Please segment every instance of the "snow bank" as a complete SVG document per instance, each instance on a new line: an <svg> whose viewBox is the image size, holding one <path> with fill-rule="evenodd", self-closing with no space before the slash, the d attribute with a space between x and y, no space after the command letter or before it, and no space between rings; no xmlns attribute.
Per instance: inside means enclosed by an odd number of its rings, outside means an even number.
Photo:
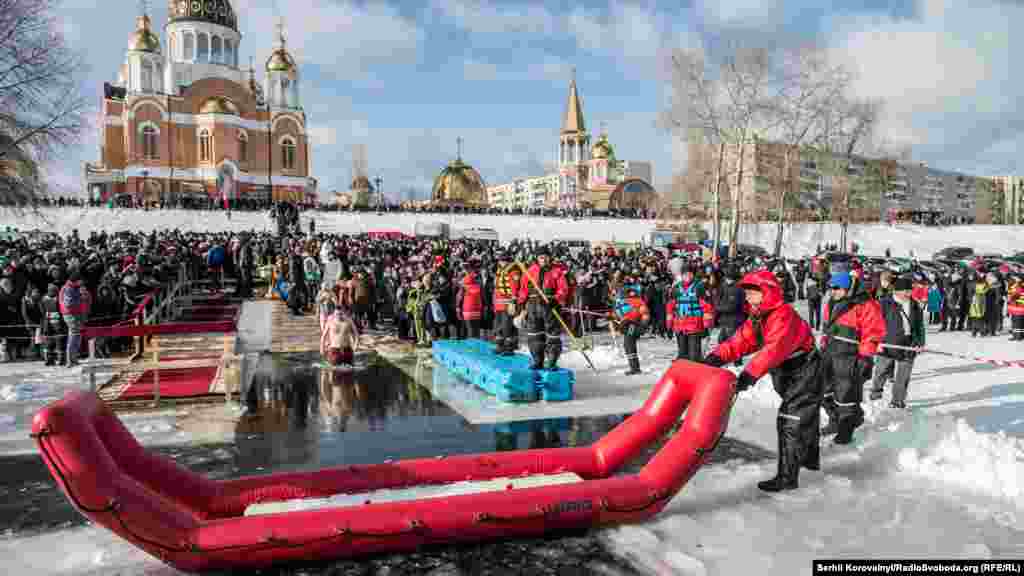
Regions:
<svg viewBox="0 0 1024 576"><path fill-rule="evenodd" d="M315 219L317 231L352 234L376 229L397 229L413 234L417 223L444 222L455 228L485 227L495 229L503 242L519 238L529 238L546 241L558 238L596 241L609 240L635 242L645 237L654 227L654 221L613 219L575 220L538 217L396 213L315 213L303 213L303 230L307 229L309 218ZM64 233L75 228L84 236L95 230L130 230L146 232L163 228L202 231L274 230L274 223L264 213L234 212L229 220L225 212L166 210L143 211L122 209L45 208L35 215L0 210L0 225ZM1024 242L1024 226L962 226L946 228L900 225L849 225L848 238L861 246L862 253L880 255L889 247L895 256L915 256L929 258L937 250L954 244L972 247L975 251L1003 253ZM784 255L791 257L808 255L819 245L839 242L842 228L835 223L801 223L784 226ZM759 245L767 249L774 248L776 225L768 223L743 224L738 238L739 243ZM711 230L710 222L704 228Z"/></svg>

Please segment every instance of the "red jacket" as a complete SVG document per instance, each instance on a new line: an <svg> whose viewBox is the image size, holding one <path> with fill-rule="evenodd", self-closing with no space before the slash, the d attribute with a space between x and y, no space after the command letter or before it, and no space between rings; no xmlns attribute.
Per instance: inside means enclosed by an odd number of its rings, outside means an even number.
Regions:
<svg viewBox="0 0 1024 576"><path fill-rule="evenodd" d="M1011 285L1008 291L1007 306L1007 311L1010 316L1020 316L1024 315L1024 284L1018 282Z"/></svg>
<svg viewBox="0 0 1024 576"><path fill-rule="evenodd" d="M866 294L859 295L855 293L846 299L835 304L826 306L823 321L825 325L822 341L824 346L829 344L830 336L840 336L846 339L858 341L856 353L861 356L871 356L877 354L879 344L885 339L886 327L884 316L878 301L868 298ZM836 346L850 347L854 344L836 340ZM835 353L836 348L832 348L830 352ZM831 319L838 314L836 321ZM843 310L836 310L841 305Z"/></svg>
<svg viewBox="0 0 1024 576"><path fill-rule="evenodd" d="M670 299L666 306L666 324L672 331L677 333L694 334L704 332L714 324L714 308L706 297L703 284L695 279L688 284L680 282L674 283L670 289Z"/></svg>
<svg viewBox="0 0 1024 576"><path fill-rule="evenodd" d="M797 353L814 350L814 340L811 328L799 315L791 305L784 302L782 290L774 274L766 270L760 270L746 275L739 284L758 287L764 296L758 309L750 311L747 319L735 334L716 348L713 353L727 363L733 362L750 353L757 352L745 369L753 378L758 379Z"/></svg>
<svg viewBox="0 0 1024 576"><path fill-rule="evenodd" d="M521 276L520 270L517 264L510 264L505 269L497 271L497 275L495 279L493 301L493 309L495 313L505 312L507 305L515 303L517 298L517 294L520 286Z"/></svg>
<svg viewBox="0 0 1024 576"><path fill-rule="evenodd" d="M557 264L551 264L543 275L543 281L540 280L540 266L535 263L529 267L526 274L521 279L517 299L520 304L525 304L531 293L536 291L533 287L534 282L539 282L542 289L548 292L548 300L553 295L558 304L564 305L568 302L569 290L562 267Z"/></svg>
<svg viewBox="0 0 1024 576"><path fill-rule="evenodd" d="M457 295L457 307L461 312L461 318L464 320L480 320L482 313L482 291L477 274L474 272L469 272L464 277L460 288Z"/></svg>
<svg viewBox="0 0 1024 576"><path fill-rule="evenodd" d="M914 283L912 289L911 295L912 299L918 302L926 305L928 300L928 293L929 289L927 285L919 283Z"/></svg>

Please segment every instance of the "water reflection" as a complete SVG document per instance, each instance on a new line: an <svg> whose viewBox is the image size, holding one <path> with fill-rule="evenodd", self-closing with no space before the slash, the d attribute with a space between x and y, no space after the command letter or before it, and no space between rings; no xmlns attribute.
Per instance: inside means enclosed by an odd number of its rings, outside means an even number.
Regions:
<svg viewBox="0 0 1024 576"><path fill-rule="evenodd" d="M382 361L363 370L347 372L319 368L313 355L290 354L261 356L245 396L248 411L236 426L236 441L239 451L237 466L240 471L264 472L274 470L381 462L385 460L522 449L588 445L619 423L623 417L565 418L474 426L433 396L430 387L434 379L431 369L423 363L399 367Z"/></svg>

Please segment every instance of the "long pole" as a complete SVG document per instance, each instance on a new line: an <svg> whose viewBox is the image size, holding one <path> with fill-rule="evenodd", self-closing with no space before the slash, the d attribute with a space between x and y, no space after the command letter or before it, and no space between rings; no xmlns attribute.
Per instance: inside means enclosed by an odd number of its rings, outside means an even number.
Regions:
<svg viewBox="0 0 1024 576"><path fill-rule="evenodd" d="M570 337L590 366L595 372L599 372L585 352L584 347L578 341L573 333L556 310L552 308L552 312L563 328ZM522 262L517 261L516 263L527 278L540 295L546 304L550 306L550 302L546 295L537 283L537 281L529 274L527 269Z"/></svg>

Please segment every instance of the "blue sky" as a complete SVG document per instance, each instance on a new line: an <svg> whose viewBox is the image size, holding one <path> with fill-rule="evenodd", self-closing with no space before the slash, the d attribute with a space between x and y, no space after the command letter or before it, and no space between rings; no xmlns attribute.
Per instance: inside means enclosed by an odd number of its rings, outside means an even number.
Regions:
<svg viewBox="0 0 1024 576"><path fill-rule="evenodd" d="M817 42L859 71L858 93L887 101L882 133L889 143L911 145L914 158L942 168L989 175L1024 171L1018 163L1024 120L1024 77L1011 75L1010 53L1024 53L1024 43L1011 35L1011 22L1024 22L1024 6L1015 1L869 0L830 3L808 0L694 0L690 2L608 2L542 3L502 1L471 2L431 0L399 3L293 0L273 2L234 0L243 36L240 63L254 57L259 70L270 51L275 16L284 15L289 45L302 70L302 97L314 143L313 170L323 193L346 188L351 178L351 145L367 144L371 176L383 176L385 192L393 197L408 189L426 195L432 178L454 156L457 136L465 139L464 156L490 184L541 173L553 162L571 68L575 66L589 131L596 133L603 121L619 158L652 161L656 187L665 188L686 162L682 146L655 125L668 89L663 62L672 47L710 45L732 38L755 38L774 43ZM89 66L86 89L100 102L102 82L113 80L134 24L138 4L124 0L122 10L100 11L88 0L64 0L62 23L70 45L84 53ZM90 133L75 151L50 168L57 182L80 189L81 161L99 159L98 133ZM151 15L158 28L166 22L166 2L152 1Z"/></svg>

